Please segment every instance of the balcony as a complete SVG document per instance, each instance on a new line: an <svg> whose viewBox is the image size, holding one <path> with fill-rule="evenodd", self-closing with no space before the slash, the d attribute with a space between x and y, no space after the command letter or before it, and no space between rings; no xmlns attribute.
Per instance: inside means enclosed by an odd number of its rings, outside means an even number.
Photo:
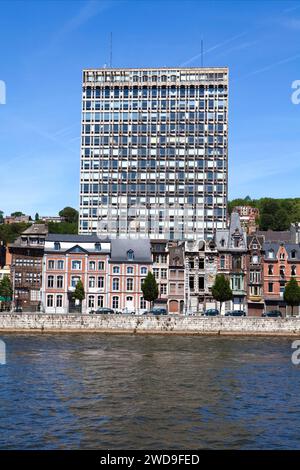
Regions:
<svg viewBox="0 0 300 470"><path fill-rule="evenodd" d="M248 300L252 302L261 302L262 300L262 296L260 295L249 295Z"/></svg>

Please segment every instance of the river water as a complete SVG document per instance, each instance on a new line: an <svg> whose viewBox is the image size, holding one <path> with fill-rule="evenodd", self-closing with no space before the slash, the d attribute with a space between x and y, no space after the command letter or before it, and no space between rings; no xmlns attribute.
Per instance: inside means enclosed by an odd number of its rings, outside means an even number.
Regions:
<svg viewBox="0 0 300 470"><path fill-rule="evenodd" d="M82 334L12 334L2 335L7 351L7 365L0 365L0 449L184 449L277 449L300 448L300 367L291 363L291 340L283 338L216 337L107 335L86 333Z"/></svg>

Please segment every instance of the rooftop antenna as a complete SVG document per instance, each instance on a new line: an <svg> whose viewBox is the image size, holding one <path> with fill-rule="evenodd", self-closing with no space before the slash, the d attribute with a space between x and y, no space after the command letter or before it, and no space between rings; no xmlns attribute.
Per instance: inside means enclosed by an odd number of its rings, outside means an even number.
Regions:
<svg viewBox="0 0 300 470"><path fill-rule="evenodd" d="M203 67L203 39L201 39L201 67Z"/></svg>
<svg viewBox="0 0 300 470"><path fill-rule="evenodd" d="M112 31L110 34L110 69L112 66Z"/></svg>

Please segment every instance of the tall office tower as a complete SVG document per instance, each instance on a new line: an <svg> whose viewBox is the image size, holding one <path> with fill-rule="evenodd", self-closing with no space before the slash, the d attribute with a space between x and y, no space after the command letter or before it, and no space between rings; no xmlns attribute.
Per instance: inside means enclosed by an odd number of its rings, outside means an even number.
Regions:
<svg viewBox="0 0 300 470"><path fill-rule="evenodd" d="M149 236L154 239L180 239L211 238L214 230L225 228L227 196L227 140L228 68L152 68L136 69L102 68L83 70L83 97L80 202L80 233L96 232L99 236L122 237L140 237Z"/></svg>

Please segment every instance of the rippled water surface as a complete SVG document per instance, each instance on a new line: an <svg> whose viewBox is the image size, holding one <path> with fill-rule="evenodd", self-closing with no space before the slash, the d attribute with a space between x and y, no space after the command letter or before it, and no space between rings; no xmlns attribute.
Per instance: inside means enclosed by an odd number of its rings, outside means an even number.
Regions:
<svg viewBox="0 0 300 470"><path fill-rule="evenodd" d="M169 448L173 449L198 448L262 449L279 448L300 448L300 368L291 364L291 340L279 338L246 338L142 336L89 334L2 335L7 347L7 364L0 367L0 449L134 449Z"/></svg>

